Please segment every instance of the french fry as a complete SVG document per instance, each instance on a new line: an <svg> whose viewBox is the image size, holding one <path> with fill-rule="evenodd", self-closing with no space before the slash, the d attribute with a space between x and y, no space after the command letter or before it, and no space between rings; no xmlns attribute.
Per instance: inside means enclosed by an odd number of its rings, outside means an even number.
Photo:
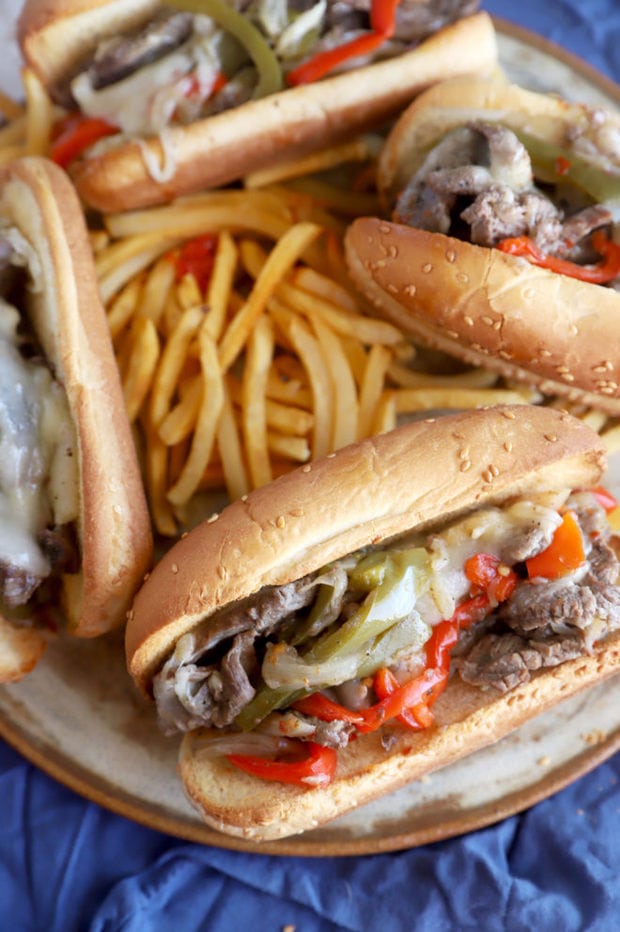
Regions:
<svg viewBox="0 0 620 932"><path fill-rule="evenodd" d="M52 124L54 119L54 108L51 100L41 81L31 69L25 67L22 71L22 80L26 96L26 150L28 154L45 156L48 152L50 144Z"/></svg>
<svg viewBox="0 0 620 932"><path fill-rule="evenodd" d="M181 506L187 503L199 486L203 475L210 459L216 435L218 422L224 399L222 376L217 361L217 351L214 341L203 325L200 330L199 336L201 369L203 378L203 394L200 409L192 439L189 455L177 480L167 494L168 501L174 506Z"/></svg>
<svg viewBox="0 0 620 932"><path fill-rule="evenodd" d="M311 454L310 447L306 438L295 436L288 436L269 431L267 438L267 443L270 453L292 460L294 464L298 462L304 463L309 459Z"/></svg>
<svg viewBox="0 0 620 932"><path fill-rule="evenodd" d="M151 514L155 527L160 534L170 537L175 536L177 532L177 524L172 510L166 496L168 473L169 449L159 438L154 430L146 424L146 436L145 469L148 495Z"/></svg>
<svg viewBox="0 0 620 932"><path fill-rule="evenodd" d="M112 338L115 341L128 325L136 312L139 297L142 287L142 281L138 275L128 282L108 307L107 316L108 327Z"/></svg>
<svg viewBox="0 0 620 932"><path fill-rule="evenodd" d="M149 317L157 326L164 312L170 291L173 286L176 276L174 265L167 256L162 256L150 266L146 273L137 309L137 313L141 316Z"/></svg>
<svg viewBox="0 0 620 932"><path fill-rule="evenodd" d="M333 409L332 420L332 433L330 439L330 449L337 449L355 441L357 434L359 406L355 382L339 337L319 316L312 320L312 326L316 334L332 384Z"/></svg>
<svg viewBox="0 0 620 932"><path fill-rule="evenodd" d="M375 412L375 416L370 431L370 435L378 435L394 429L398 424L397 415L396 404L393 391L384 391L379 401Z"/></svg>
<svg viewBox="0 0 620 932"><path fill-rule="evenodd" d="M128 358L123 380L123 390L128 417L131 423L137 418L146 399L153 377L160 351L159 340L155 326L149 318L138 318L134 321L131 332L132 348Z"/></svg>
<svg viewBox="0 0 620 932"><path fill-rule="evenodd" d="M534 390L524 389L520 391L507 389L480 389L464 387L454 388L430 388L396 389L392 392L397 414L405 414L428 410L468 409L493 404L528 404L540 399L540 395Z"/></svg>
<svg viewBox="0 0 620 932"><path fill-rule="evenodd" d="M193 307L184 312L163 350L154 379L151 395L149 413L151 422L157 429L169 410L176 386L185 361L188 344L197 332L204 317L202 309Z"/></svg>
<svg viewBox="0 0 620 932"><path fill-rule="evenodd" d="M463 388L488 388L494 386L498 380L497 374L489 370L478 368L471 369L458 374L450 375L446 374L436 375L421 371L417 371L394 360L389 366L387 374L396 385L405 388L452 388L456 390Z"/></svg>
<svg viewBox="0 0 620 932"><path fill-rule="evenodd" d="M205 325L209 334L216 342L220 339L231 300L234 281L238 259L238 250L232 235L227 231L223 231L218 238L218 244L215 256L213 269L206 297L206 302L208 309L208 316Z"/></svg>
<svg viewBox="0 0 620 932"><path fill-rule="evenodd" d="M386 376L392 357L390 350L380 345L373 345L368 354L359 394L359 406L357 428L357 439L362 439L371 435L377 418L377 410L382 394Z"/></svg>
<svg viewBox="0 0 620 932"><path fill-rule="evenodd" d="M219 359L222 368L225 372L236 359L248 338L252 329L263 312L267 301L282 279L312 241L320 235L322 229L315 224L299 223L292 227L280 238L271 252L256 281L247 302L233 319L220 344Z"/></svg>
<svg viewBox="0 0 620 932"><path fill-rule="evenodd" d="M314 422L312 449L312 457L317 458L327 454L330 449L330 440L332 433L332 420L331 413L333 406L332 385L318 341L298 318L293 318L288 329L291 342L295 348L300 360L306 371L312 393Z"/></svg>
<svg viewBox="0 0 620 932"><path fill-rule="evenodd" d="M250 479L255 488L270 482L272 476L267 441L266 399L265 390L274 347L273 329L269 320L263 315L257 322L249 339L242 382L242 428L249 469Z"/></svg>
<svg viewBox="0 0 620 932"><path fill-rule="evenodd" d="M191 434L197 421L199 415L204 389L202 375L197 375L191 382L190 386L182 395L181 399L169 412L163 419L159 427L159 437L166 445L171 446L181 442Z"/></svg>
<svg viewBox="0 0 620 932"><path fill-rule="evenodd" d="M264 187L288 179L320 172L349 162L366 161L377 157L381 147L381 136L362 135L348 142L321 150L315 153L292 160L284 161L249 174L244 179L245 187L249 189Z"/></svg>
<svg viewBox="0 0 620 932"><path fill-rule="evenodd" d="M240 499L249 492L250 488L244 463L244 457L227 381L227 377L223 378L223 403L217 430L217 444L221 462L225 484L231 500Z"/></svg>
<svg viewBox="0 0 620 932"><path fill-rule="evenodd" d="M350 313L331 303L283 281L277 286L277 295L290 306L309 317L320 316L335 331L341 335L355 337L365 343L378 343L388 345L396 344L402 340L402 333L393 325L385 321Z"/></svg>
<svg viewBox="0 0 620 932"><path fill-rule="evenodd" d="M152 262L181 242L181 237L164 237L149 233L139 237L114 243L95 256L95 265L99 280L99 288L102 300L106 303L134 276L150 266Z"/></svg>

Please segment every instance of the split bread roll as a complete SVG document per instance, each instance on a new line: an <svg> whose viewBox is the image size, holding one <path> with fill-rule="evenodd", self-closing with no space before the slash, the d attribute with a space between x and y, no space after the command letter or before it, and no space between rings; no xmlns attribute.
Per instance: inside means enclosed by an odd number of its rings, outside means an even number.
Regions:
<svg viewBox="0 0 620 932"><path fill-rule="evenodd" d="M617 671L620 661L620 641L612 623L591 646L556 666L536 671L504 694L463 681L454 670L445 691L433 704L435 723L416 731L404 727L382 706L373 728L363 729L336 751L313 748L331 757L335 775L312 772L296 784L269 780L243 770L227 754L248 755L244 742L280 741L270 735L298 737L300 730L317 728L317 719L296 709L292 723L286 685L282 705L256 706L270 695L260 678L292 652L286 641L298 644L307 676L301 695L322 692L343 701L333 665L351 650L351 611L305 644L302 637L315 608L292 612L285 628L268 630L266 616L317 573L324 589L330 568L346 565L351 589L356 572L395 559L383 577L390 589L399 559L424 559L411 542L445 540L461 572L465 552L477 547L489 510L541 508L554 525L561 520L555 508L571 489L587 489L598 483L605 467L605 453L598 436L582 423L555 409L522 406L488 408L415 423L344 449L257 490L193 530L164 556L139 592L127 619L126 644L128 667L142 693L157 697L159 718L165 730L186 732L180 752L180 774L190 799L210 826L232 835L257 840L273 839L308 830L494 741L553 704ZM222 697L233 668L253 637L262 672L246 663L253 684L226 724ZM398 634L399 624L412 624L415 612L373 641L364 642L361 664ZM347 689L369 689L366 678L349 680ZM505 544L525 531L510 525ZM451 608L444 605L436 620L450 618ZM331 641L329 655L320 655L325 638ZM332 688L315 685L324 674ZM457 597L460 612L471 605ZM571 617L561 619L570 629ZM612 599L620 595L614 584ZM499 575L513 572L504 566Z"/></svg>
<svg viewBox="0 0 620 932"><path fill-rule="evenodd" d="M0 680L17 679L34 664L45 644L36 622L42 617L44 627L66 622L69 633L83 638L100 635L123 622L127 608L151 561L152 541L150 521L104 312L100 299L87 231L77 195L63 171L38 156L15 161L0 174L1 344L3 373L0 404L2 467L0 471L0 497L2 512L0 605L3 618L0 638Z"/></svg>
<svg viewBox="0 0 620 932"><path fill-rule="evenodd" d="M403 114L388 137L379 161L379 182L390 221L367 218L354 221L346 237L347 262L353 278L378 311L424 344L443 350L466 361L539 386L543 390L618 415L620 411L620 247L617 243L617 198L620 193L619 116L499 82L472 79L438 85L419 97ZM470 158L472 145L484 151L482 157Z"/></svg>
<svg viewBox="0 0 620 932"><path fill-rule="evenodd" d="M315 151L323 147L349 140L353 135L381 125L397 114L416 94L442 78L469 73L490 73L497 65L496 37L491 19L482 12L448 25L413 49L398 56L264 96L183 125L168 124L160 133L126 133L102 151L88 151L69 166L80 195L88 204L104 211L116 211L164 203L178 196L230 183L253 171ZM150 21L161 9L163 4L150 2L100 2L96 4L60 0L50 3L27 2L21 16L18 33L24 59L50 89L70 76L101 39L123 34ZM118 110L108 116L112 124L118 116Z"/></svg>

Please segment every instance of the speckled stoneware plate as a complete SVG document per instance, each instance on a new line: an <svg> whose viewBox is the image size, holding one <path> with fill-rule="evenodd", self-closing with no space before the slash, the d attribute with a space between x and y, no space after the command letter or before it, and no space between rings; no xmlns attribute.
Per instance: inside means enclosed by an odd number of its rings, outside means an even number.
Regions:
<svg viewBox="0 0 620 932"><path fill-rule="evenodd" d="M185 798L176 774L177 742L159 735L153 712L137 696L125 672L120 634L93 642L61 640L51 646L43 662L24 682L0 689L0 734L36 765L77 792L111 810L152 827L189 840L223 847L268 853L315 856L372 853L415 846L482 827L528 807L565 786L620 749L620 676L568 701L531 722L501 742L400 791L300 837L258 845L224 836L205 827ZM499 22L501 58L511 79L535 89L558 91L574 99L615 106L620 99L619 88L570 55L521 30ZM612 462L607 485L620 493L620 462Z"/></svg>

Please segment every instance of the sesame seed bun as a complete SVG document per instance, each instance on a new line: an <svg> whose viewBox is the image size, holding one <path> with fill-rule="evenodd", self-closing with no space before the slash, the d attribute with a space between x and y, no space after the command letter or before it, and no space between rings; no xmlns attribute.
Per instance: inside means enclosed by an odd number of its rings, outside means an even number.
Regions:
<svg viewBox="0 0 620 932"><path fill-rule="evenodd" d="M79 513L76 530L80 560L80 572L62 575L62 599L70 633L84 638L99 635L122 623L129 605L152 557L151 526L136 454L126 414L118 372L101 301L86 226L78 197L64 172L43 158L29 157L14 161L0 173L0 216L4 225L17 229L33 249L32 286L23 290L24 304L19 309L28 320L56 380L63 386L75 430L78 465L78 493ZM32 653L33 638L12 641Z"/></svg>
<svg viewBox="0 0 620 932"><path fill-rule="evenodd" d="M235 601L247 597L265 585L284 584L368 544L378 544L415 529L431 529L477 508L509 500L515 496L596 485L606 464L601 439L583 423L558 410L540 407L512 406L483 409L409 424L392 432L358 443L287 475L239 500L194 530L162 559L136 597L125 634L129 669L142 690L148 694L153 677L174 648L178 638ZM620 659L619 645L610 639L601 653L544 673L507 696L494 699L485 692L454 680L435 706L439 728L416 734L393 727L394 743L387 752L378 733L361 736L338 754L337 777L328 788L312 789L262 782L230 766L223 758L203 755L210 733L200 729L183 737L179 769L188 795L209 825L230 834L257 840L272 839L307 830L491 742L570 693L614 672Z"/></svg>
<svg viewBox="0 0 620 932"><path fill-rule="evenodd" d="M346 260L354 281L379 312L422 343L448 353L474 365L482 365L505 376L535 384L546 394L556 394L614 415L620 414L620 295L612 288L589 283L532 265L527 260L451 237L377 219L364 218L354 221L346 235ZM475 119L498 123L564 149L570 135L580 135L605 151L593 157L607 173L620 175L620 155L608 144L620 133L620 120L611 112L591 123L589 108L499 82L472 78L441 83L420 96L403 114L388 137L379 162L379 183L388 213L400 191L420 167L427 153L449 130Z"/></svg>
<svg viewBox="0 0 620 932"><path fill-rule="evenodd" d="M450 24L405 54L255 100L185 126L173 126L166 131L166 151L159 137L125 143L106 152L77 161L70 170L83 201L102 211L117 211L163 203L181 195L229 183L253 171L350 139L352 135L380 126L396 115L420 92L442 78L471 73L491 73L497 66L497 41L491 18L482 12ZM146 23L161 4L152 0L98 0L93 5L81 0L28 0L17 31L24 58L46 86L57 83L65 74L75 74L75 67L96 44L92 39L122 33L138 23ZM161 165L173 161L173 167L164 179L155 180L148 169L144 154L150 163Z"/></svg>

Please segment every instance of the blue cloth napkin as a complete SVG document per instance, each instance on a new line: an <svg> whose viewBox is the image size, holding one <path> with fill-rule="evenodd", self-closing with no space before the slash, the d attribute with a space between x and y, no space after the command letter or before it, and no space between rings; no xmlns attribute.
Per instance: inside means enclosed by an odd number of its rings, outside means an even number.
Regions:
<svg viewBox="0 0 620 932"><path fill-rule="evenodd" d="M0 929L40 932L177 932L223 932L251 927L254 932L278 932L287 928L302 932L386 930L516 932L612 932L620 927L620 756L615 757L552 798L493 827L428 846L397 853L348 858L304 859L240 853L184 842L133 823L88 802L40 772L0 740ZM620 77L620 0L491 0L483 5L490 12L542 34L581 57L610 78Z"/></svg>

